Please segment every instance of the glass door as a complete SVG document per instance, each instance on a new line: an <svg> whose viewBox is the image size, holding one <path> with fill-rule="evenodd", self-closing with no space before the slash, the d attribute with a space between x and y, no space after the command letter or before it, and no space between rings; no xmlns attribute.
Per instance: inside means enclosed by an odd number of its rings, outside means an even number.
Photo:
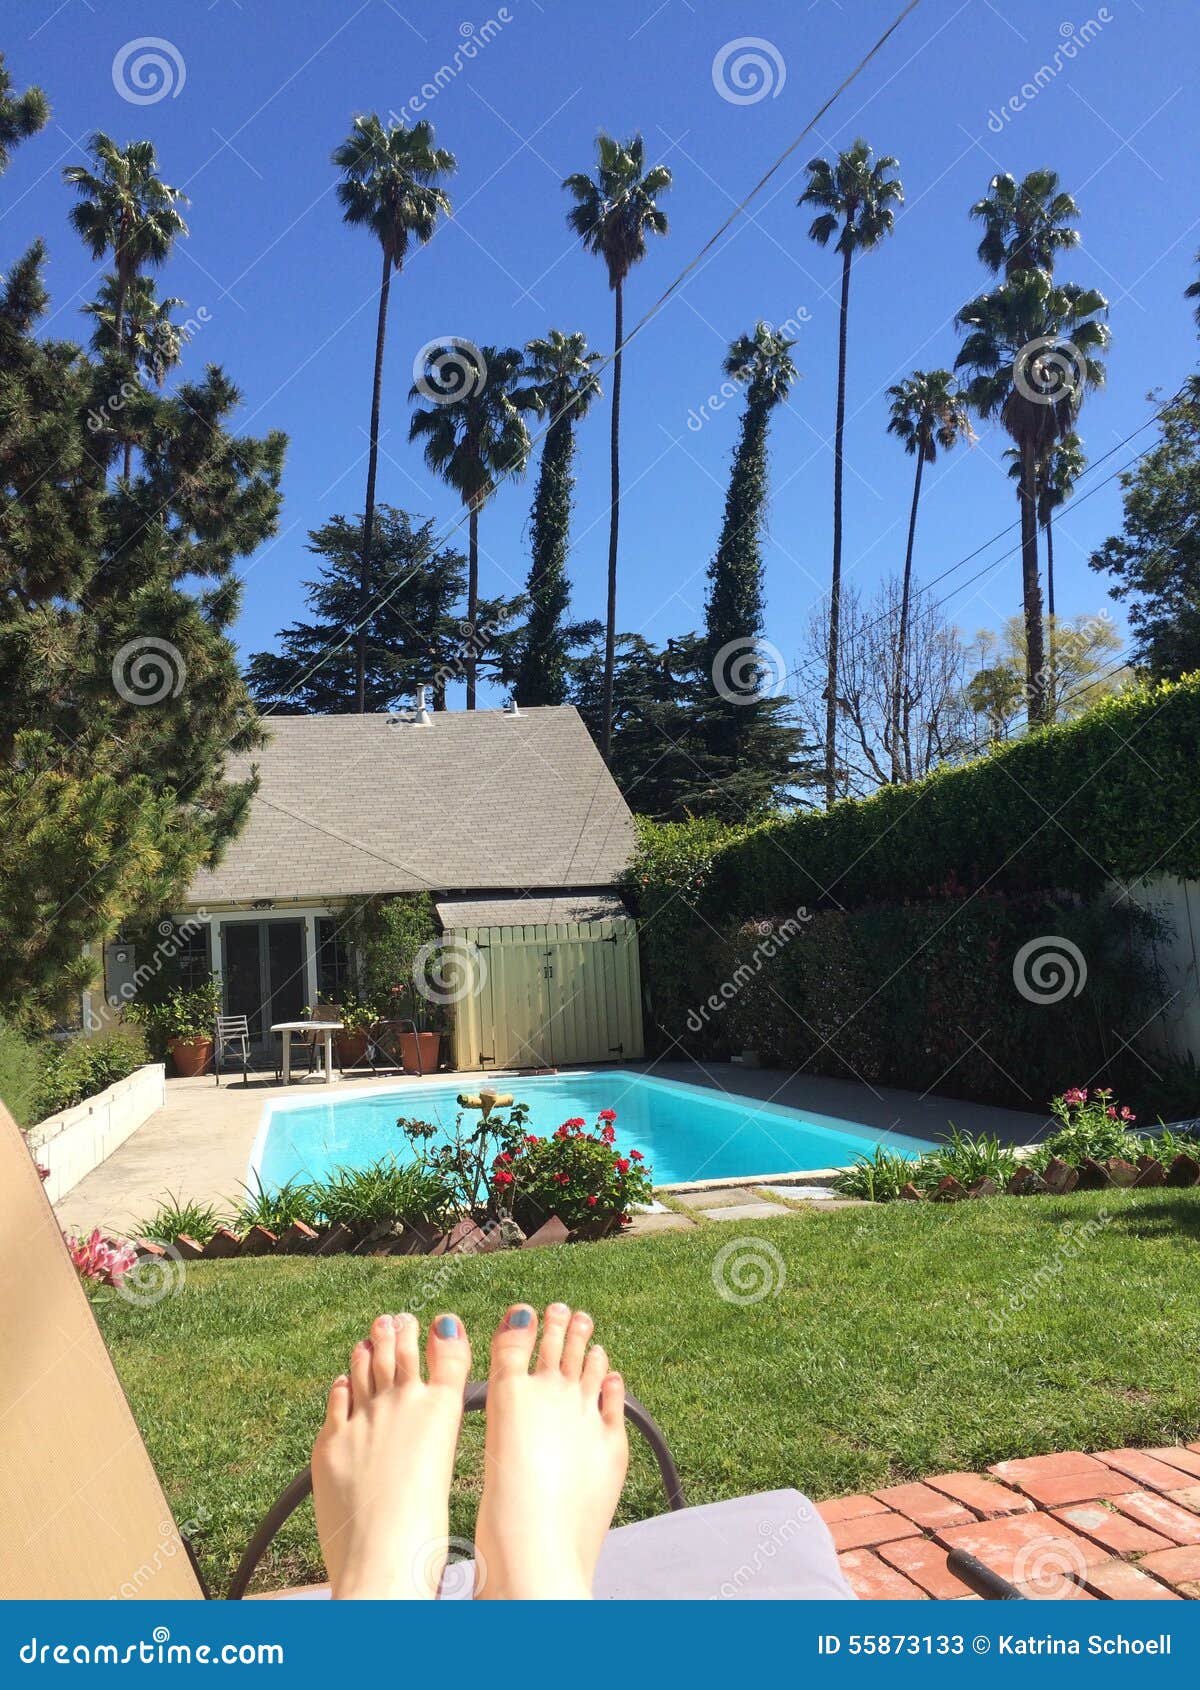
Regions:
<svg viewBox="0 0 1200 1690"><path fill-rule="evenodd" d="M225 1014L246 1014L252 1042L257 1045L268 1043L270 1025L282 1021L300 1019L306 1000L304 924L301 920L224 922L222 926L222 959L224 982Z"/></svg>

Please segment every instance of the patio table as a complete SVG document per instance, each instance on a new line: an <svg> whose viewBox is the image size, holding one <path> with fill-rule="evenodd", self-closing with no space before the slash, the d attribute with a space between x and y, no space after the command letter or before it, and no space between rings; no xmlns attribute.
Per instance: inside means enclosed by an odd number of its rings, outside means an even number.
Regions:
<svg viewBox="0 0 1200 1690"><path fill-rule="evenodd" d="M334 1083L332 1040L334 1033L342 1029L345 1024L339 1021L308 1021L299 1020L271 1024L271 1033L281 1035L283 1040L282 1057L282 1084L291 1084L291 1038L294 1033L322 1034L325 1084Z"/></svg>

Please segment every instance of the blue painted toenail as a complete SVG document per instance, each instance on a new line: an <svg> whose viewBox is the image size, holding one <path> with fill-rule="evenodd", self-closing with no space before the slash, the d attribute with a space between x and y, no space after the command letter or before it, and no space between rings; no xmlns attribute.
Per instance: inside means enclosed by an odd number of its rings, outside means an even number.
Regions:
<svg viewBox="0 0 1200 1690"><path fill-rule="evenodd" d="M533 1317L531 1311L527 1309L516 1309L510 1314L508 1323L511 1328L525 1328L531 1324Z"/></svg>
<svg viewBox="0 0 1200 1690"><path fill-rule="evenodd" d="M436 1321L436 1330L439 1337L445 1339L452 1339L458 1336L458 1324L456 1318L452 1316L443 1316Z"/></svg>

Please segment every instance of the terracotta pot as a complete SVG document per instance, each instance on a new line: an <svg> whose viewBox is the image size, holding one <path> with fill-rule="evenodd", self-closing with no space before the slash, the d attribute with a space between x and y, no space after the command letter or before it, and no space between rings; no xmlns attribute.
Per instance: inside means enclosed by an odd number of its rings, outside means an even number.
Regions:
<svg viewBox="0 0 1200 1690"><path fill-rule="evenodd" d="M441 1034L434 1032L423 1032L416 1034L409 1032L400 1032L399 1039L401 1058L406 1072L428 1074L437 1072L440 1054Z"/></svg>
<svg viewBox="0 0 1200 1690"><path fill-rule="evenodd" d="M202 1074L208 1066L213 1054L213 1039L204 1036L188 1039L172 1039L168 1046L177 1075L181 1077L192 1077Z"/></svg>
<svg viewBox="0 0 1200 1690"><path fill-rule="evenodd" d="M368 1045L368 1036L365 1030L341 1031L335 1034L335 1045L339 1064L343 1067L353 1067L363 1060L366 1054Z"/></svg>

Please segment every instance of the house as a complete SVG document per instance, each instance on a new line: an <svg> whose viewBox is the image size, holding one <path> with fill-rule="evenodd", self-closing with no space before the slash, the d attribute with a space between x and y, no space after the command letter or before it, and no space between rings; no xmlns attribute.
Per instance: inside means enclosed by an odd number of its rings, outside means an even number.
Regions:
<svg viewBox="0 0 1200 1690"><path fill-rule="evenodd" d="M306 1005L338 1001L355 983L346 930L349 910L364 894L431 893L445 935L447 996L454 1005L456 1066L469 1068L632 1058L643 1054L636 928L615 888L634 847L633 817L574 707L431 713L420 706L397 714L269 717L269 744L228 762L231 780L257 766L260 783L245 826L216 867L199 872L175 918L185 978L218 975L225 1013L247 1013L256 1044L266 1045L271 1023L297 1018ZM106 996L110 1005L129 995L127 980L148 963L127 944L106 947Z"/></svg>

